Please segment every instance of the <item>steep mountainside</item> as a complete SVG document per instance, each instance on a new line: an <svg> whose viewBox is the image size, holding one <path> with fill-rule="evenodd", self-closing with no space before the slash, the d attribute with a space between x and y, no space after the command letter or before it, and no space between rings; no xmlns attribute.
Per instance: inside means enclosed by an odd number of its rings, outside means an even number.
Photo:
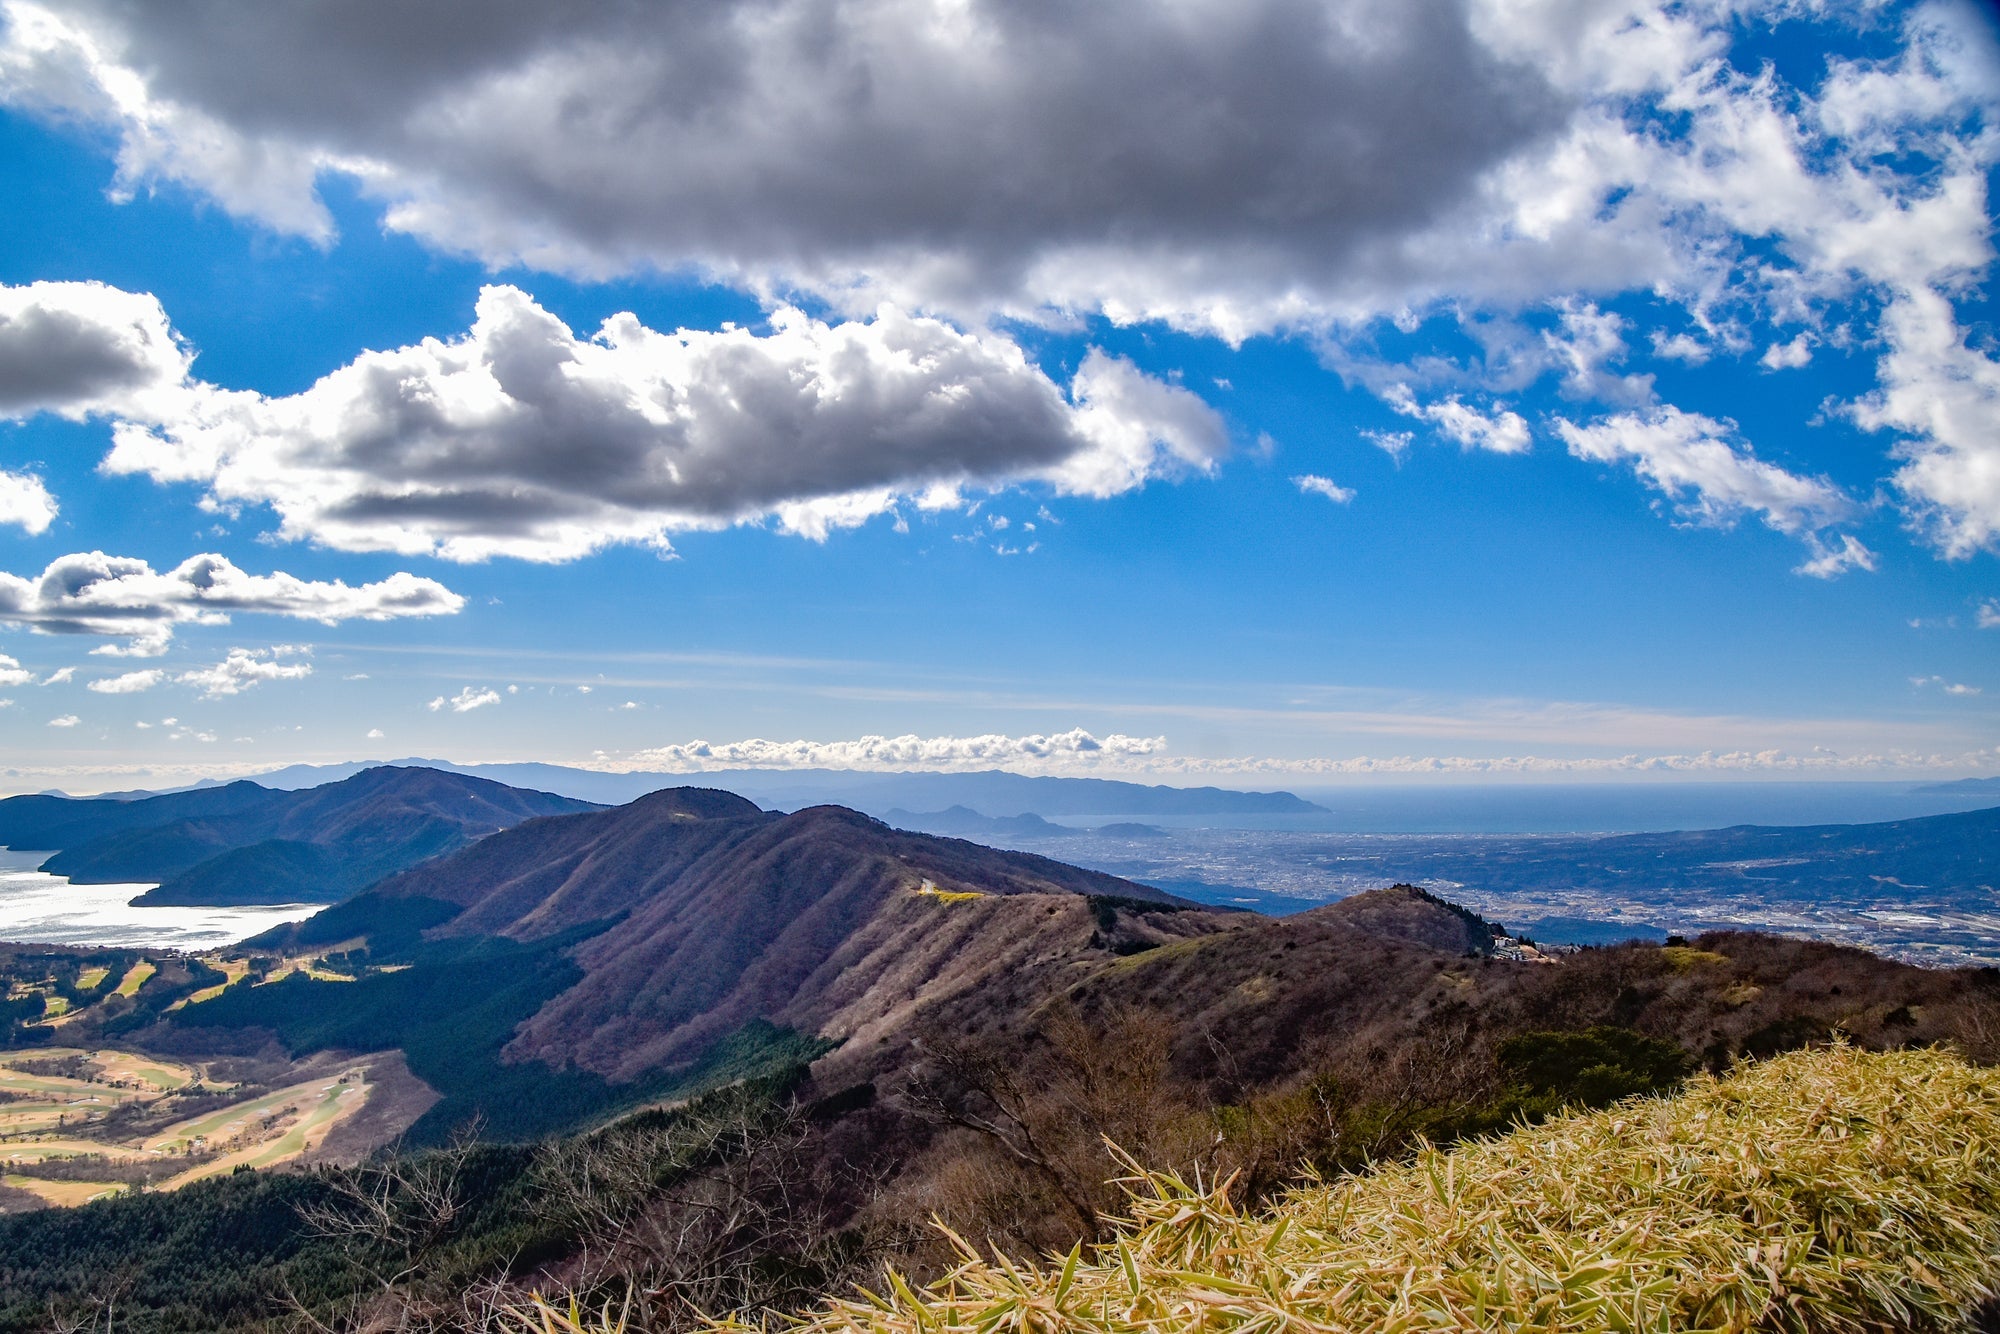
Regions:
<svg viewBox="0 0 2000 1334"><path fill-rule="evenodd" d="M1763 1056L1838 1032L1857 1043L1878 1048L1966 1038L1958 1026L1969 1010L2000 1004L2000 978L1987 971L1918 968L1825 943L1745 933L1715 933L1683 948L1632 943L1529 963L1499 958L1479 917L1412 886L1395 886L1283 918L1201 912L1134 914L1135 950L1103 949L1084 932L1052 915L1044 937L1010 963L951 991L937 990L821 1059L814 1073L825 1091L869 1080L891 1086L925 1063L921 1048L949 1039L988 1048L998 1064L1031 1067L1047 1049L1037 1035L1053 1008L1072 1007L1092 1023L1112 1031L1135 1016L1150 1016L1176 1077L1229 1102L1272 1086L1328 1074L1354 1092L1377 1084L1426 1086L1440 1100L1476 1093L1453 1086L1468 1070L1489 1071L1497 1044L1512 1032L1616 1025L1663 1038L1718 1071L1741 1055Z"/></svg>
<svg viewBox="0 0 2000 1334"><path fill-rule="evenodd" d="M612 811L530 822L393 878L283 934L298 945L328 945L431 925L432 939L498 937L529 944L569 932L594 932L571 953L584 976L527 1020L508 1054L622 1078L690 1062L725 1035L759 1019L810 1032L852 1032L952 979L1001 968L1053 929L1085 941L1095 929L1090 895L1132 905L1187 906L1160 891L1038 857L895 830L867 816L833 806L784 815L766 812L730 793L671 788ZM1033 897L1037 906L1010 913L984 901ZM945 909L958 910L941 935L934 931Z"/></svg>
<svg viewBox="0 0 2000 1334"><path fill-rule="evenodd" d="M1323 814L1324 808L1287 791L1247 792L1215 787L1172 787L1094 778L1033 777L998 771L970 773L913 772L889 773L822 769L709 771L698 774L654 772L609 773L541 763L455 764L445 760L410 758L364 764L294 765L258 776L258 781L274 788L294 788L323 784L381 763L437 768L613 804L628 802L649 792L693 782L741 794L771 809L796 810L818 804L838 804L884 816L890 809L931 810L958 804L989 814L1030 810L1057 817L1273 815Z"/></svg>
<svg viewBox="0 0 2000 1334"><path fill-rule="evenodd" d="M598 809L589 803L428 769L377 768L335 784L299 792L269 792L247 783L126 803L105 810L99 802L70 803L85 809L74 814L43 799L13 818L23 844L62 847L42 868L81 883L163 882L141 900L150 904L244 904L339 899L387 875L532 817Z"/></svg>

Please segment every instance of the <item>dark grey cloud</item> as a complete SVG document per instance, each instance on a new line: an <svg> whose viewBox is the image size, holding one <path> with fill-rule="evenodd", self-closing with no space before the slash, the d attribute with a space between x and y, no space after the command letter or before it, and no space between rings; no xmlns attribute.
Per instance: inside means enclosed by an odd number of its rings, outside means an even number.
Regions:
<svg viewBox="0 0 2000 1334"><path fill-rule="evenodd" d="M57 7L87 35L88 50L18 63L16 102L89 100L51 70L115 64L141 73L151 102L102 114L132 126L125 161L134 176L177 175L295 227L309 206L274 196L311 189L299 161L352 171L388 204L392 223L467 252L586 268L694 266L750 283L836 292L856 285L919 306L966 309L1108 299L1076 266L1106 269L1119 286L1236 292L1268 305L1348 284L1358 266L1384 263L1394 242L1463 204L1479 174L1563 125L1571 102L1524 62L1497 55L1477 31L1471 0L1270 0L927 2L920 0L745 0L609 5L315 3L269 6L78 0Z"/></svg>

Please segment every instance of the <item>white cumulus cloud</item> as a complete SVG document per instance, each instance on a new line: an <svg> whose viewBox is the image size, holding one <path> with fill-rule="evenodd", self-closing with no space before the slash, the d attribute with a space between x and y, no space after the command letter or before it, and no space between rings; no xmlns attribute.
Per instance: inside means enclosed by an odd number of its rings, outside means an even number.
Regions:
<svg viewBox="0 0 2000 1334"><path fill-rule="evenodd" d="M107 0L3 0L0 105L98 131L116 155L115 195L173 182L273 229L326 242L335 232L319 183L344 175L389 228L486 263L584 274L695 273L775 305L802 292L872 328L879 307L990 331L1005 320L1155 322L1228 339L1303 330L1346 365L1382 333L1442 321L1474 339L1509 326L1508 351L1370 380L1411 386L1397 406L1469 449L1526 451L1529 423L1495 401L1552 375L1583 417L1650 406L1649 374L1622 366L1629 345L1687 365L1725 356L1797 365L1823 332L1847 322L1878 383L1846 411L1882 439L1893 492L1936 549L1953 559L2000 547L2000 366L1969 315L1995 258L1988 186L2000 153L2000 62L1990 24L1975 3L1833 4L1795 0L1185 0L1109 0L1070 6L860 0L723 0L684 6L486 6L477 24L385 22L345 4L169 7ZM575 354L527 356L502 403L452 368L475 353L462 339L366 356L306 394L269 402L188 383L185 350L148 297L47 286L16 299L32 323L0 347L0 409L118 416L122 465L277 507L285 532L338 546L546 558L759 513L815 537L914 497L1026 475L1090 495L1214 457L1211 425L1163 385L1109 360L1054 391L1064 428L1025 431L1018 453L932 443L886 390L874 469L813 432L854 409L818 396L805 414L753 392L741 409L791 461L784 486L754 453L738 467L703 451L730 423L677 421L695 381L644 370L621 325ZM583 443L574 488L519 457L523 422ZM977 391L946 375L919 420L1022 426L954 400ZM367 446L368 410L422 442L406 459ZM1778 26L1811 59L1780 69L1755 46ZM10 373L7 350L82 342ZM629 464L618 487L592 480L607 457Z"/></svg>
<svg viewBox="0 0 2000 1334"><path fill-rule="evenodd" d="M1812 340L1809 334L1802 332L1787 342L1770 344L1759 359L1759 364L1768 370L1795 369L1810 364L1812 357Z"/></svg>
<svg viewBox="0 0 2000 1334"><path fill-rule="evenodd" d="M1502 454L1522 454L1532 449L1532 439L1527 423L1518 413L1498 405L1487 412L1466 404L1456 395L1428 404L1419 402L1407 385L1390 386L1384 397L1391 407L1403 415L1429 422L1444 436L1467 450L1479 449Z"/></svg>
<svg viewBox="0 0 2000 1334"><path fill-rule="evenodd" d="M57 503L40 478L34 475L0 471L0 524L17 526L32 537L46 531L59 512Z"/></svg>
<svg viewBox="0 0 2000 1334"><path fill-rule="evenodd" d="M197 9L167 19L146 6L12 1L0 61L0 99L29 111L95 122L117 137L120 189L175 180L276 229L325 240L333 222L314 189L321 172L347 172L383 207L386 224L450 251L588 274L691 267L759 291L812 290L868 308L880 300L961 311L1102 309L1124 318L1168 317L1238 332L1413 283L1462 262L1426 252L1425 236L1469 209L1506 215L1514 199L1482 200L1480 182L1519 156L1540 157L1579 109L1578 96L1492 40L1486 5L1447 0L1328 7L1262 0L1174 7L1133 0L1035 10L1000 4L913 5L904 0L724 0L691 7L482 10L475 41L462 24L377 23L341 10L275 10L253 22Z"/></svg>
<svg viewBox="0 0 2000 1334"><path fill-rule="evenodd" d="M281 535L336 547L479 560L498 555L565 561L614 542L663 543L670 532L775 516L784 528L818 539L912 499L927 508L955 503L959 489L1036 481L1069 495L1110 496L1159 477L1213 469L1229 443L1220 417L1197 397L1098 350L1087 354L1067 388L1049 379L1012 340L883 307L869 319L827 323L781 307L763 336L742 328L660 332L620 314L583 339L518 288L492 285L481 294L474 326L460 337L363 355L300 394L275 399L242 392L190 396L186 413L121 424L105 470L206 484L218 504L268 504L279 514Z"/></svg>
<svg viewBox="0 0 2000 1334"><path fill-rule="evenodd" d="M305 651L286 644L262 650L231 648L224 660L211 666L182 673L175 678L179 683L195 686L209 699L236 695L265 682L300 679L312 675L311 663L290 660Z"/></svg>
<svg viewBox="0 0 2000 1334"><path fill-rule="evenodd" d="M44 411L78 420L93 414L148 418L180 411L192 354L178 341L158 300L150 294L128 292L98 282L37 282L19 286L0 285L0 417L19 419Z"/></svg>
<svg viewBox="0 0 2000 1334"><path fill-rule="evenodd" d="M142 692L150 689L164 679L166 673L157 669L134 670L117 676L96 679L89 682L86 688L93 692L104 694L126 694Z"/></svg>
<svg viewBox="0 0 2000 1334"><path fill-rule="evenodd" d="M1708 344L1685 332L1669 334L1662 330L1653 332L1651 339L1653 351L1656 356L1690 365L1703 365L1713 354L1713 350Z"/></svg>
<svg viewBox="0 0 2000 1334"><path fill-rule="evenodd" d="M1343 487L1329 478L1314 474L1302 474L1290 479L1302 494L1319 495L1337 504L1347 505L1354 499L1356 492L1351 488Z"/></svg>
<svg viewBox="0 0 2000 1334"><path fill-rule="evenodd" d="M110 649L112 656L157 656L180 624L225 625L235 613L266 614L333 624L346 620L380 620L455 613L464 600L436 581L400 572L376 583L352 586L340 581L309 581L281 572L265 575L248 574L221 554L194 555L169 571L156 571L144 560L92 551L59 557L37 576L25 577L0 572L0 621L25 625L43 633L118 636L130 642Z"/></svg>
<svg viewBox="0 0 2000 1334"><path fill-rule="evenodd" d="M75 714L67 714L50 719L47 725L51 727L67 729L78 725L82 720Z"/></svg>
<svg viewBox="0 0 2000 1334"><path fill-rule="evenodd" d="M1892 303L1882 322L1889 349L1883 360L1880 387L1854 407L1855 418L1862 426L1898 433L1897 454L1903 461L1893 480L1910 499L1919 520L1947 557L1962 558L2000 545L2000 361L1968 345L1965 334L1942 295L1915 291Z"/></svg>

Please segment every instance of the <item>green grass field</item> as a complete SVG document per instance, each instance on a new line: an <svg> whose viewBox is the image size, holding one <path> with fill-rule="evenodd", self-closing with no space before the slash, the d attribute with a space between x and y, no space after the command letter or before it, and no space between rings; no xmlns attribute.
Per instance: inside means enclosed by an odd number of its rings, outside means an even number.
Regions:
<svg viewBox="0 0 2000 1334"><path fill-rule="evenodd" d="M158 968L150 961L142 960L129 969L116 989L115 994L120 996L131 997L136 995L141 986L154 975Z"/></svg>
<svg viewBox="0 0 2000 1334"><path fill-rule="evenodd" d="M185 1006L205 1002L221 995L224 990L247 975L249 968L248 960L239 958L209 959L212 966L225 973L225 981L192 993L168 1007L169 1011L177 1010Z"/></svg>
<svg viewBox="0 0 2000 1334"><path fill-rule="evenodd" d="M322 1080L316 1089L306 1086L287 1091L299 1095L291 1101L299 1109L281 1133L270 1139L248 1145L164 1182L162 1189L174 1189L205 1178L234 1171L238 1166L265 1167L288 1161L315 1146L336 1121L359 1107L365 1100L365 1090L359 1082L343 1083Z"/></svg>
<svg viewBox="0 0 2000 1334"><path fill-rule="evenodd" d="M149 1103L202 1079L200 1070L123 1051L43 1048L0 1054L0 1090L22 1095L22 1101L0 1103L0 1167L71 1156L100 1154L113 1159L171 1155L196 1147L222 1151L222 1155L160 1185L165 1190L245 1165L259 1167L282 1163L317 1145L334 1123L365 1104L368 1087L358 1070L304 1081L179 1122L141 1142L122 1142L92 1135L96 1115L132 1100ZM58 1205L76 1204L123 1188L113 1183L45 1181L11 1172L7 1181ZM99 1082L22 1071L9 1062L54 1060L85 1056L99 1072Z"/></svg>
<svg viewBox="0 0 2000 1334"><path fill-rule="evenodd" d="M0 1177L0 1183L34 1193L53 1206L74 1206L124 1193L126 1187L119 1183L56 1181L7 1174Z"/></svg>

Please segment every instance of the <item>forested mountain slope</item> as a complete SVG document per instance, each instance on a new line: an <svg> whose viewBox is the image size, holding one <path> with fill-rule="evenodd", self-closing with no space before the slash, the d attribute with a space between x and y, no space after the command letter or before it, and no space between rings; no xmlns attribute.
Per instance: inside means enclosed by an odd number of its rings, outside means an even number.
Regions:
<svg viewBox="0 0 2000 1334"><path fill-rule="evenodd" d="M50 851L74 847L131 830L156 827L182 820L225 817L284 802L288 794L244 780L225 785L128 800L113 798L76 798L39 794L0 798L0 843L12 849Z"/></svg>

